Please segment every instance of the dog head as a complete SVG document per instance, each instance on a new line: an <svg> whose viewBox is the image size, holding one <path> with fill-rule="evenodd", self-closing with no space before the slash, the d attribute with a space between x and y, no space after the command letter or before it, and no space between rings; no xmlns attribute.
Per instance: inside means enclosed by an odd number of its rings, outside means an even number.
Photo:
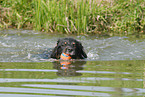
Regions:
<svg viewBox="0 0 145 97"><path fill-rule="evenodd" d="M82 44L78 41L72 38L62 38L64 39L59 39L57 42L57 44L55 48L54 47L53 51L51 55L51 58L54 58L59 59L61 54L63 53L67 54L73 59L82 59L87 58L87 56L85 52L84 51Z"/></svg>

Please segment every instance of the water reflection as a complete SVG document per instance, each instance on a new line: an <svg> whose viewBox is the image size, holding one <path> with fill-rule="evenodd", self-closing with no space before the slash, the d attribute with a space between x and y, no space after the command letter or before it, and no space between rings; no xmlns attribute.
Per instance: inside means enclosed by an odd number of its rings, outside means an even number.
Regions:
<svg viewBox="0 0 145 97"><path fill-rule="evenodd" d="M10 87L0 87L0 92L11 92L24 93L29 94L27 93L32 93L43 94L44 96L44 94L48 95L49 94L53 95L53 94L57 95L71 95L79 97L80 96L85 96L83 97L90 96L106 96L104 97L108 96L112 96L110 94L106 93L100 93L94 92L90 91L92 92L80 91L65 90L61 90L47 89L39 89L35 88L37 89L31 88L24 88ZM72 96L68 96L67 97L73 97ZM64 97L66 96L63 96Z"/></svg>
<svg viewBox="0 0 145 97"><path fill-rule="evenodd" d="M56 74L59 76L67 77L74 76L81 76L82 74L76 71L83 70L83 67L85 63L86 65L86 61L65 61L61 60L63 61L54 61L53 64L54 65L53 68L58 70L58 72Z"/></svg>
<svg viewBox="0 0 145 97"><path fill-rule="evenodd" d="M69 97L67 96L54 96L50 95L52 96L46 95L36 95L32 94L34 95L30 94L7 94L3 93L5 94L0 94L0 97Z"/></svg>
<svg viewBox="0 0 145 97"><path fill-rule="evenodd" d="M55 96L58 97L75 97L91 97L89 96L99 97L103 96L105 97L109 96L114 97L122 97L131 96L135 97L139 96L140 97L145 96L144 81L145 83L144 74L145 76L144 69L143 70L145 61L90 61L62 61L58 60L60 61L50 62L46 62L34 63L36 62L28 63L0 63L0 97L9 97L11 94L11 97L39 97L46 97L44 96L51 97Z"/></svg>

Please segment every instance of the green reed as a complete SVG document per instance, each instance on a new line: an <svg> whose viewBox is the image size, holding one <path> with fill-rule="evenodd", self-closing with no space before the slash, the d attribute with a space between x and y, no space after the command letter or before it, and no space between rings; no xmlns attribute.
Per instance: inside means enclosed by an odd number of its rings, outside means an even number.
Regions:
<svg viewBox="0 0 145 97"><path fill-rule="evenodd" d="M104 1L104 0L54 0L0 0L0 7L1 13L0 11L1 16L0 17L0 28L15 28L19 29L23 28L28 29L33 29L46 32L57 33L65 33L69 34L72 33L83 34L87 34L94 33L102 35L127 35L139 33L145 33L145 2L142 0L116 0L118 1L108 0Z"/></svg>

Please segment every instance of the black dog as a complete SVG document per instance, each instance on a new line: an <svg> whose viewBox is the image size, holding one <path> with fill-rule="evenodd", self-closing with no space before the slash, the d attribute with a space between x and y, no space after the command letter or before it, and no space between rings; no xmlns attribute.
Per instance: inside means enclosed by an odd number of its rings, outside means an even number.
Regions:
<svg viewBox="0 0 145 97"><path fill-rule="evenodd" d="M82 44L78 41L72 38L62 38L64 39L60 39L57 41L57 45L53 50L51 56L51 58L60 59L60 55L63 53L69 54L70 55L72 59L82 59L87 58L87 56L85 52L84 51Z"/></svg>

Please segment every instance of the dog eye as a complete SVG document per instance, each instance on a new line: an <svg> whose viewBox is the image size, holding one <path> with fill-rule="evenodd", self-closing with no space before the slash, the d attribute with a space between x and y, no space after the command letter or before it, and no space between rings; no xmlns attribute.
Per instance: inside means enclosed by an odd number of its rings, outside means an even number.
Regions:
<svg viewBox="0 0 145 97"><path fill-rule="evenodd" d="M61 44L61 46L66 46L67 42L63 42L65 43Z"/></svg>
<svg viewBox="0 0 145 97"><path fill-rule="evenodd" d="M73 47L77 47L76 46L75 42L72 43Z"/></svg>

